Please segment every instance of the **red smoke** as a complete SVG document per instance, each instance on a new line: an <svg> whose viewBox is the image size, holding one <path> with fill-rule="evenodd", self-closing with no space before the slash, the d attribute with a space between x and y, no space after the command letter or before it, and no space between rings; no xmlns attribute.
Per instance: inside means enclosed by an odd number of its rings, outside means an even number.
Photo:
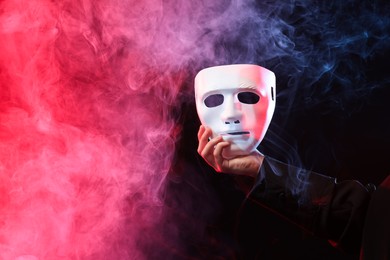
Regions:
<svg viewBox="0 0 390 260"><path fill-rule="evenodd" d="M57 3L50 1L3 1L0 6L0 46L0 171L0 259L127 259L142 258L142 252L136 245L142 238L139 232L150 229L159 218L157 191L169 168L174 150L174 138L177 130L169 116L169 106L179 89L180 77L157 77L167 68L157 63L152 53L146 55L154 36L147 32L153 24L139 24L137 17L126 20L124 15L130 15L126 9L142 15L136 4L124 6L114 2L102 1L93 5L87 1L61 1ZM158 19L158 13L146 7L151 17Z"/></svg>

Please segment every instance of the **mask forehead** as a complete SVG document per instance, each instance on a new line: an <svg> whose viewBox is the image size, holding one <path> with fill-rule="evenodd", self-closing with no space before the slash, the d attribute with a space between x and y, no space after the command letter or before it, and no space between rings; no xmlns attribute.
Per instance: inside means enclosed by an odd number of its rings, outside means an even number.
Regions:
<svg viewBox="0 0 390 260"><path fill-rule="evenodd" d="M261 95L266 95L268 85L274 85L275 79L274 74L270 71L257 65L247 64L236 64L234 65L226 65L207 68L200 71L195 78L195 96L197 99L203 97L211 92L218 92L219 90L252 89L258 91Z"/></svg>

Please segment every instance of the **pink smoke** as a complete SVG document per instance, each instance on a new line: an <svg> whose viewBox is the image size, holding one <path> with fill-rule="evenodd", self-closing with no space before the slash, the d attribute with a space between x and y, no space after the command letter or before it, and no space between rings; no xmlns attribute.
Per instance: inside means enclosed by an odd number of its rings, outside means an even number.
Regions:
<svg viewBox="0 0 390 260"><path fill-rule="evenodd" d="M331 23L336 15L333 10L324 13L315 2L285 1L276 2L228 0L203 0L199 1L179 0L57 0L0 0L0 259L36 260L41 259L147 259L150 251L160 258L157 246L176 255L183 254L177 222L206 222L208 212L218 208L217 203L213 206L213 190L190 179L187 184L210 200L196 201L197 198L172 197L164 188L165 178L176 163L193 177L198 173L177 162L177 143L185 137L180 120L181 105L193 103L192 80L195 72L208 65L262 61L278 74L279 104L283 104L277 112L285 122L291 113L291 108L297 93L309 97L316 91L329 92L336 77L345 90L343 95L336 95L341 101L356 85L359 89L363 81L356 74L360 67L351 63L347 53L367 55L388 46L386 24L375 16L367 16L369 23L357 16L352 16L339 26ZM196 216L186 217L181 205L196 207ZM203 239L202 228L186 223L190 230ZM347 73L336 71L340 58L347 66ZM325 88L314 87L320 78L326 81ZM379 44L364 44L368 35ZM170 198L171 208L165 207L163 199ZM284 143L276 137L267 136L277 144ZM346 18L344 9L339 9L338 17ZM361 10L370 12L370 8L361 5ZM197 141L185 140L189 145ZM313 37L319 40L314 45Z"/></svg>
<svg viewBox="0 0 390 260"><path fill-rule="evenodd" d="M216 1L211 4L182 1L123 1L111 0L89 1L9 0L0 3L0 229L0 259L146 259L145 247L152 239L163 246L165 237L158 227L162 225L161 187L175 157L175 146L182 130L172 113L181 96L192 101L192 85L187 85L188 89L182 89L192 76L189 66L196 69L205 62L218 61L214 54L214 39L220 29L228 31L232 27L226 20L240 21L247 13L237 11L241 5L228 6L225 1ZM175 230L175 220L170 220L169 229Z"/></svg>
<svg viewBox="0 0 390 260"><path fill-rule="evenodd" d="M1 87L0 100L0 259L131 259L144 257L136 245L141 238L140 232L158 222L159 202L156 192L169 169L174 151L174 139L177 131L166 109L178 93L180 81L180 76L169 79L159 78L157 68L165 65L156 62L148 46L153 40L153 35L145 32L157 24L152 20L158 17L159 8L149 9L155 5L138 8L136 2L124 6L114 1L100 1L94 5L87 1L62 1L57 4L50 1L9 1L1 3L0 30L1 37L0 70ZM144 24L138 24L140 20L134 14L142 15L142 8L146 8L152 19L146 19ZM135 11L132 16L126 10Z"/></svg>
<svg viewBox="0 0 390 260"><path fill-rule="evenodd" d="M181 255L179 236L178 221L189 221L179 209L164 207L162 195L169 197L163 188L166 176L176 162L177 143L183 135L179 120L181 104L193 102L192 81L195 71L205 66L225 63L254 62L259 55L263 61L278 60L282 57L296 55L300 57L301 51L294 49L288 35L293 35L294 28L274 16L283 12L281 5L261 4L256 1L223 0L207 1L65 0L7 0L0 3L0 259L146 259L152 245L159 245L177 255ZM229 41L243 48L224 48ZM200 193L209 194L201 183ZM193 229L201 235L201 228L197 230L194 223ZM179 197L180 202L187 203L186 198ZM202 200L202 211L208 211Z"/></svg>

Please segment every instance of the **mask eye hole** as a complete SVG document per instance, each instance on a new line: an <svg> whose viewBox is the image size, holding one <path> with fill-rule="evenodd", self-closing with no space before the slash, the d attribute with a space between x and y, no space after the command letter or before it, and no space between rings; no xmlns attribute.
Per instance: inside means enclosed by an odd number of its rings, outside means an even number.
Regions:
<svg viewBox="0 0 390 260"><path fill-rule="evenodd" d="M208 96L204 101L205 105L208 107L214 107L218 106L222 104L224 100L224 96L221 94L215 94Z"/></svg>
<svg viewBox="0 0 390 260"><path fill-rule="evenodd" d="M247 104L255 104L260 100L260 96L252 92L240 92L237 97L240 102Z"/></svg>

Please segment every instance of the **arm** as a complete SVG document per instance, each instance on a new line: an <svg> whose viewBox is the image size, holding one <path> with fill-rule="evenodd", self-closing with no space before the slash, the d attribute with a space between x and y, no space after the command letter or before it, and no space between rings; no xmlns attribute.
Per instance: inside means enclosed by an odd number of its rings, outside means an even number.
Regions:
<svg viewBox="0 0 390 260"><path fill-rule="evenodd" d="M370 197L370 192L362 185L356 181L345 181L338 183L335 178L330 177L288 165L270 158L266 157L263 161L260 171L259 177L249 195L249 198L259 204L268 208L317 236L330 240L333 245L343 250L353 254L359 254L360 247L365 216Z"/></svg>
<svg viewBox="0 0 390 260"><path fill-rule="evenodd" d="M370 192L357 181L346 181L338 183L335 178L329 177L288 165L257 153L228 160L222 157L222 149L230 144L224 141L220 136L209 140L211 129L201 126L198 135L199 143L198 152L205 160L211 166L218 172L242 175L253 177L254 185L249 193L248 198L278 214L316 235L331 240L333 245L352 253L358 254L361 241L361 237L366 211L370 198Z"/></svg>

